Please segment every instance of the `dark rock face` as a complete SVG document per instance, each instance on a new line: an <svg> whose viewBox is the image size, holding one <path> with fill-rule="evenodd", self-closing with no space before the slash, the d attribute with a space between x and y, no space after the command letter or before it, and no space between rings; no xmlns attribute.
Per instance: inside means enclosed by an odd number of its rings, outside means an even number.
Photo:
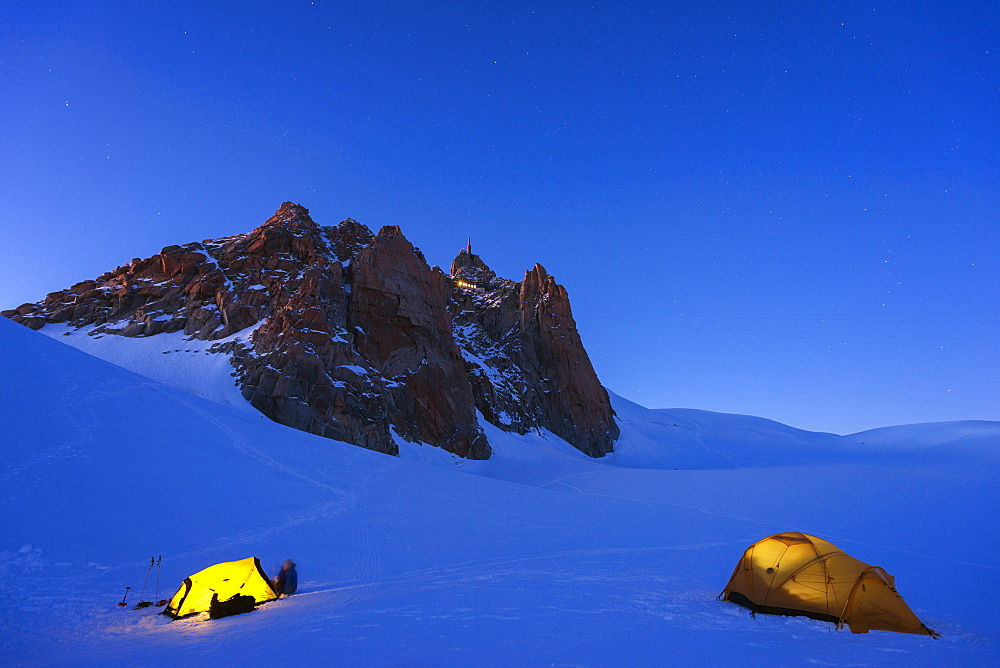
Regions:
<svg viewBox="0 0 1000 668"><path fill-rule="evenodd" d="M489 443L478 426L472 389L466 378L462 356L452 336L452 325L447 306L451 285L441 273L430 270L422 255L403 236L397 226L382 228L371 245L360 252L352 265L352 297L348 326L355 332L357 350L381 376L390 382L387 392L390 403L389 419L398 433L409 440L433 443L464 457L487 458L490 453Z"/></svg>
<svg viewBox="0 0 1000 668"><path fill-rule="evenodd" d="M546 428L594 458L611 452L619 432L606 390L601 386L577 331L565 288L559 284L537 263L520 284L495 277L486 280L487 288L457 289L451 307L455 321L456 339L464 352L468 374L474 389L477 407L489 422L505 430L523 433L536 428ZM460 253L457 267L459 277L468 270ZM484 265L475 267L478 277L493 273Z"/></svg>
<svg viewBox="0 0 1000 668"><path fill-rule="evenodd" d="M350 218L335 227L319 227L302 207L287 201L269 220L248 234L165 248L157 255L130 264L2 314L35 330L60 321L76 326L95 325L92 333L139 337L179 331L201 340L219 340L256 325L247 345L238 341L221 342L213 350L230 356L242 394L261 412L283 425L397 455L395 437L432 444L464 457L488 458L492 450L477 423L476 408L497 427L521 433L544 426L592 457L609 453L618 434L607 394L600 385L576 331L566 292L538 264L520 284L497 277L471 250L458 254L449 277L432 268L394 225L376 234Z"/></svg>
<svg viewBox="0 0 1000 668"><path fill-rule="evenodd" d="M567 290L550 276L539 263L526 273L520 289L521 328L526 367L539 376L538 387L543 395L541 402L545 426L591 456L601 456L610 453L619 434L606 390L601 386L581 340L572 316Z"/></svg>

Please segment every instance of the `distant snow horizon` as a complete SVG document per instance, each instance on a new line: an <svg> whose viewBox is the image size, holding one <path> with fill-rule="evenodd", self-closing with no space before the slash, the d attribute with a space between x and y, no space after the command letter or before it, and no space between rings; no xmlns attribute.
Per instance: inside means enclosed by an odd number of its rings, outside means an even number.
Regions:
<svg viewBox="0 0 1000 668"><path fill-rule="evenodd" d="M227 356L207 353L207 349L221 341L202 341L186 337L182 332L137 338L112 336L93 337L88 335L94 326L77 328L64 323L51 323L39 330L42 334L95 356L164 383L215 400L224 396L223 403L238 406L245 402L229 376ZM654 411L700 411L711 414L741 416L764 420L806 432L850 436L883 429L913 425L927 425L969 422L995 422L991 420L972 419L918 422L882 425L851 432L842 432L808 429L770 417L734 412L712 410L700 407L679 407L653 408L631 400L605 386L606 390L620 401L627 401ZM249 329L233 335L230 339L245 339L250 333ZM206 386L206 378L215 379Z"/></svg>

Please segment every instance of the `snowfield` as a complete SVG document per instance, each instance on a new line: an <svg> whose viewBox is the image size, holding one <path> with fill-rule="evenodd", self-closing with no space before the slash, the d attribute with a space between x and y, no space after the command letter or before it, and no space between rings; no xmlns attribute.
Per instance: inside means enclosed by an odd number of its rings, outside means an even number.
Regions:
<svg viewBox="0 0 1000 668"><path fill-rule="evenodd" d="M253 412L222 379L229 376L223 355L206 355L202 343L156 337L139 341L109 337L89 342L81 333L48 327L38 334L0 317L4 395L0 407L0 578L8 586L0 602L0 662L6 665L280 665L605 666L718 665L983 666L1000 664L1000 528L1000 422L963 422L895 427L846 436L805 432L763 419L690 410L650 410L614 397L623 435L614 454L595 462L547 432L513 436L484 423L496 456L485 463L461 460L430 446L403 443L397 459L282 427ZM923 622L943 638L876 632L859 636L810 619L757 615L717 599L745 547L765 536L787 529L815 534L894 575L900 592ZM134 611L151 556L164 555L158 591L153 570L144 598L168 598L186 576L216 562L258 556L271 574L286 557L299 562L300 593L236 618L168 620L153 607ZM137 374L61 343L71 343L145 374ZM132 586L127 609L117 608L127 585Z"/></svg>

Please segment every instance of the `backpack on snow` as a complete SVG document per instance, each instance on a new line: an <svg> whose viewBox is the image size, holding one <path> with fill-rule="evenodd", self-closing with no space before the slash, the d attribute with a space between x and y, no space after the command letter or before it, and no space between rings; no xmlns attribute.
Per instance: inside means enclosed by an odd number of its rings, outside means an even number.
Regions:
<svg viewBox="0 0 1000 668"><path fill-rule="evenodd" d="M250 612L255 609L256 602L253 596L237 594L225 601L218 601L218 594L214 594L210 606L209 613L210 619L215 620L224 617Z"/></svg>

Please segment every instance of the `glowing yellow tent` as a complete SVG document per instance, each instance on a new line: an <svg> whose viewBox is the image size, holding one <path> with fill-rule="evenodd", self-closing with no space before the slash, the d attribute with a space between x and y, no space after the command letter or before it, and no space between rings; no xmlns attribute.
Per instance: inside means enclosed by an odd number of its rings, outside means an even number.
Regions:
<svg viewBox="0 0 1000 668"><path fill-rule="evenodd" d="M163 613L176 619L192 614L209 611L213 596L218 595L218 601L225 601L237 594L252 596L258 604L278 598L277 597L257 558L250 557L242 560L220 563L209 567L186 578L165 609Z"/></svg>
<svg viewBox="0 0 1000 668"><path fill-rule="evenodd" d="M786 532L763 539L748 548L736 567L721 597L757 612L772 614L804 616L837 624L840 629L847 623L853 633L865 633L872 629L937 636L936 632L923 625L894 588L894 578L882 569L857 560L823 539L797 532Z"/></svg>

